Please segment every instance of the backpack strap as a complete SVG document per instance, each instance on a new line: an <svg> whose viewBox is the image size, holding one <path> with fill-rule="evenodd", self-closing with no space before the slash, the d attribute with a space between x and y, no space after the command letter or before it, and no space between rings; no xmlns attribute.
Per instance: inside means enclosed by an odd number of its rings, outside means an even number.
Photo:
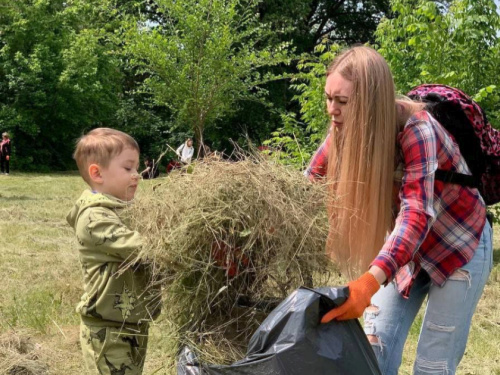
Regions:
<svg viewBox="0 0 500 375"><path fill-rule="evenodd" d="M473 188L479 188L479 183L474 176L451 171L449 171L438 169L435 173L435 179L442 182L446 183L450 183L457 184L461 186Z"/></svg>

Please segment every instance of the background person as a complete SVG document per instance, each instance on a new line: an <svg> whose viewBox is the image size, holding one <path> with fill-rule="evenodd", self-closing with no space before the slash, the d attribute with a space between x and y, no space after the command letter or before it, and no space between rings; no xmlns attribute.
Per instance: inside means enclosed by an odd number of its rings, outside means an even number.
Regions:
<svg viewBox="0 0 500 375"><path fill-rule="evenodd" d="M160 172L159 171L158 165L154 162L154 160L148 157L146 157L144 163L145 167L146 167L141 173L141 177L144 179L153 179L158 177Z"/></svg>
<svg viewBox="0 0 500 375"><path fill-rule="evenodd" d="M4 132L3 134L2 132L2 140L0 144L0 169L2 174L9 175L10 170L9 166L10 162L11 148L11 143L8 132Z"/></svg>
<svg viewBox="0 0 500 375"><path fill-rule="evenodd" d="M188 138L185 143L178 147L176 151L177 156L178 156L183 163L188 164L190 163L193 156L194 152L193 142L191 138Z"/></svg>
<svg viewBox="0 0 500 375"><path fill-rule="evenodd" d="M339 55L328 68L325 91L328 113L332 120L330 132L314 157L306 173L313 181L326 175L329 192L328 207L330 222L327 250L334 260L350 275L363 275L349 283L350 296L343 305L330 311L323 317L322 322L359 318L367 307L364 318L366 334L373 347L383 374L396 375L400 366L403 348L410 328L424 300L428 298L418 344L413 374L445 373L454 374L465 350L472 317L492 267L492 231L486 217L485 203L477 189L434 180L437 168L470 175L469 168L449 133L424 109L424 104L396 98L392 75L386 62L380 54L368 47L355 47Z"/></svg>

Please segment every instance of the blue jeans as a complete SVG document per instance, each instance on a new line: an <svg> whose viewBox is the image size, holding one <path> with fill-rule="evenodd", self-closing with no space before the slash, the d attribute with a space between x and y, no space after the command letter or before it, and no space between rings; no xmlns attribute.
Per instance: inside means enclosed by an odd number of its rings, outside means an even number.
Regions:
<svg viewBox="0 0 500 375"><path fill-rule="evenodd" d="M364 316L366 332L376 355L383 375L397 375L401 363L403 348L410 328L426 296L428 300L418 342L417 355L413 370L413 374L440 374L453 375L464 353L468 337L472 317L492 268L492 232L490 224L486 222L477 250L470 262L450 276L442 288L432 284L428 275L424 270L419 273L412 288L408 300L400 296L393 282L378 291L372 298L372 305L366 309Z"/></svg>

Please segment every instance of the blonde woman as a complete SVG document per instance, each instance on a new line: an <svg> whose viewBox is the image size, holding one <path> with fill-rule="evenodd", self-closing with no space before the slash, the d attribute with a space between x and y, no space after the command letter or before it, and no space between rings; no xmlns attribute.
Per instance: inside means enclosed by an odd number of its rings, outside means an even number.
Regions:
<svg viewBox="0 0 500 375"><path fill-rule="evenodd" d="M491 227L487 220L484 201L476 189L434 180L437 168L471 174L456 144L447 132L424 108L424 104L396 98L392 75L384 58L370 47L354 47L339 55L328 68L325 92L328 112L332 120L330 132L305 173L311 180L327 178L330 199L329 203L330 231L327 244L329 254L354 281L349 282L350 296L345 304L327 313L321 322L359 318L365 311L365 332L376 354L383 375L397 374L408 332L424 300L428 298L414 365L414 374L454 374L465 350L471 319L492 267Z"/></svg>

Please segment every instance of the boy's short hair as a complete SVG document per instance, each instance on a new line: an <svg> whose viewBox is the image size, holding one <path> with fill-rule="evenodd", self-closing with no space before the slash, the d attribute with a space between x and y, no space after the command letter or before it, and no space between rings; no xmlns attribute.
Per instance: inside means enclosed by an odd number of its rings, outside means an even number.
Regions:
<svg viewBox="0 0 500 375"><path fill-rule="evenodd" d="M3 132L2 135L3 138L4 136L8 138L9 136L8 132Z"/></svg>
<svg viewBox="0 0 500 375"><path fill-rule="evenodd" d="M137 141L129 135L121 131L109 128L96 128L79 138L76 143L76 148L73 157L77 164L81 177L90 185L91 180L88 171L88 166L95 163L105 168L108 166L112 158L120 154L126 148L130 148L140 151Z"/></svg>

